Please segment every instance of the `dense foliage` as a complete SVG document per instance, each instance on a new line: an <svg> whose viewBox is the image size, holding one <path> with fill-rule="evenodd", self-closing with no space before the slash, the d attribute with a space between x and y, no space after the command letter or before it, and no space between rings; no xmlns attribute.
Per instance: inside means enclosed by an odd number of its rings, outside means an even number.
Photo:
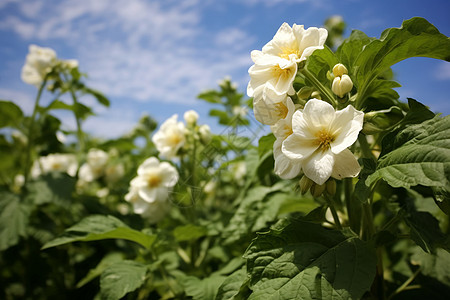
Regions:
<svg viewBox="0 0 450 300"><path fill-rule="evenodd" d="M175 115L158 126L150 116L143 116L130 134L106 141L83 132L83 121L94 114L82 99L90 97L109 107L109 100L100 92L88 87L76 61L59 60L53 50L31 45L22 74L23 80L38 87L33 115L25 115L13 101L0 100L0 299L7 299L432 299L447 299L450 294L450 120L448 116L437 115L417 100L400 101L390 66L406 59L420 56L450 61L450 40L425 19L414 18L403 22L402 27L386 29L377 40L355 29L348 38L342 39L344 23L340 20L327 20L325 29L283 24L273 39L259 51L253 51L247 99L227 78L220 83L218 89L202 92L198 98L211 104L210 116L216 117L224 132L213 134L194 111L186 111L183 122ZM75 118L76 130L68 131L55 111L65 111ZM273 133L261 136L264 127L269 125Z"/></svg>

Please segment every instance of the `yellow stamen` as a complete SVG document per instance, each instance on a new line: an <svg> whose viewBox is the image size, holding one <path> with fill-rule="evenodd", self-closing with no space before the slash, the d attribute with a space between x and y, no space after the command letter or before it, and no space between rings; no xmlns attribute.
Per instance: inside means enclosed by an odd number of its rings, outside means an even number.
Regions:
<svg viewBox="0 0 450 300"><path fill-rule="evenodd" d="M284 103L280 102L275 104L276 110L276 114L282 119L286 118L286 117L288 113L288 109L286 105Z"/></svg>
<svg viewBox="0 0 450 300"><path fill-rule="evenodd" d="M279 54L279 57L290 60L289 59L291 58L289 56L292 54L294 54L296 59L300 57L300 51L298 49L292 48L283 48L282 51L283 52Z"/></svg>
<svg viewBox="0 0 450 300"><path fill-rule="evenodd" d="M276 65L272 67L272 73L274 77L280 78L280 77L284 79L282 80L286 80L292 75L293 71L291 68L282 69L279 65Z"/></svg>
<svg viewBox="0 0 450 300"><path fill-rule="evenodd" d="M325 129L321 129L323 130L318 131L315 135L317 139L314 142L314 144L318 146L318 148L324 151L330 148L330 143L331 143L335 140L335 136L334 136L326 130Z"/></svg>
<svg viewBox="0 0 450 300"><path fill-rule="evenodd" d="M162 180L161 177L155 174L153 174L149 176L147 181L150 188L153 188L159 186Z"/></svg>

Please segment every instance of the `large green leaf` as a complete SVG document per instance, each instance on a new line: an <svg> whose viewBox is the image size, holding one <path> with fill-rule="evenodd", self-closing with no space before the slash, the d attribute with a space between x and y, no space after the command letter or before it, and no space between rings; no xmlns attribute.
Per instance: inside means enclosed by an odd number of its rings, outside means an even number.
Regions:
<svg viewBox="0 0 450 300"><path fill-rule="evenodd" d="M34 181L29 182L26 187L29 193L26 198L26 200L38 205L46 203L51 202L62 204L67 204L70 202L72 193L74 191L76 182L75 178L68 175L64 173L60 173L54 172L42 176L38 179Z"/></svg>
<svg viewBox="0 0 450 300"><path fill-rule="evenodd" d="M353 63L355 62L355 58L359 55L367 44L375 38L369 38L366 34L361 31L357 30L353 30L350 36L342 42L342 43L338 48L336 52L336 56L338 57L340 63L344 64L348 70L352 73L353 67Z"/></svg>
<svg viewBox="0 0 450 300"><path fill-rule="evenodd" d="M443 118L437 117L417 125L413 125L398 133L392 145L393 150L380 158L376 171L367 178L366 184L369 186L379 179L383 179L390 185L394 187L403 187L408 188L412 186L419 185L438 187L444 187L449 185L450 171L450 117L448 116Z"/></svg>
<svg viewBox="0 0 450 300"><path fill-rule="evenodd" d="M17 126L20 122L23 116L22 110L15 104L13 102L0 100L0 128L8 126Z"/></svg>
<svg viewBox="0 0 450 300"><path fill-rule="evenodd" d="M208 230L204 227L192 224L188 224L186 225L182 225L175 228L173 232L174 236L177 241L184 241L195 240L206 235Z"/></svg>
<svg viewBox="0 0 450 300"><path fill-rule="evenodd" d="M151 247L156 238L156 235L148 235L130 228L120 220L112 216L93 215L85 218L77 224L67 229L63 235L45 244L42 249L44 249L61 245L77 241L92 241L110 239L122 239L135 242L147 248Z"/></svg>
<svg viewBox="0 0 450 300"><path fill-rule="evenodd" d="M212 276L202 279L198 278L194 276L186 276L180 280L180 284L184 287L186 295L192 297L193 300L198 300L215 299L218 290L221 285L226 278L227 277L215 274L210 275Z"/></svg>
<svg viewBox="0 0 450 300"><path fill-rule="evenodd" d="M103 300L116 300L120 299L128 293L133 291L141 286L145 281L148 268L143 264L133 261L127 260L115 263L106 268L101 275L100 281L101 295Z"/></svg>
<svg viewBox="0 0 450 300"><path fill-rule="evenodd" d="M26 236L26 228L28 224L29 220L28 220L30 212L28 208L21 203L19 198L15 195L10 193L2 192L0 195L0 251L4 250L18 243L21 236Z"/></svg>
<svg viewBox="0 0 450 300"><path fill-rule="evenodd" d="M411 263L415 265L420 265L423 274L432 277L449 286L450 286L450 253L442 249L437 249L437 252L434 254L430 254L423 252L420 248L416 248L413 253L411 257Z"/></svg>
<svg viewBox="0 0 450 300"><path fill-rule="evenodd" d="M245 269L245 267L244 267L240 269L239 269L226 278L221 285L218 290L215 300L229 300L234 299L235 296L238 295L242 285L247 277L247 273Z"/></svg>
<svg viewBox="0 0 450 300"><path fill-rule="evenodd" d="M350 231L343 232L334 230L328 230L317 224L296 220L284 220L265 233L260 235L255 239L247 250L244 256L247 260L248 272L251 276L250 287L253 291L249 299L358 299L370 288L375 274L376 258L374 249Z"/></svg>
<svg viewBox="0 0 450 300"><path fill-rule="evenodd" d="M382 73L395 64L405 59L412 57L428 57L450 61L450 39L441 33L431 24L423 18L416 17L411 19L404 21L401 28L390 28L385 30L379 39L373 41L366 45L357 58L354 65L358 67L356 71L354 84L358 87L358 98L362 98L362 102L358 104L362 107L362 103L369 95L367 92L372 82Z"/></svg>
<svg viewBox="0 0 450 300"><path fill-rule="evenodd" d="M86 276L77 283L76 287L79 288L83 286L94 279L100 276L105 269L111 265L120 261L124 260L123 256L125 256L121 253L117 252L114 252L107 254L99 263L96 267L90 270Z"/></svg>

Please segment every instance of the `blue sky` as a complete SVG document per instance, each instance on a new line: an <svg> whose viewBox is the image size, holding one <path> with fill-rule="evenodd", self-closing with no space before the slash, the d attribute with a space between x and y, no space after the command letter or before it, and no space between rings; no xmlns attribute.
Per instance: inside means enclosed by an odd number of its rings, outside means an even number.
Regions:
<svg viewBox="0 0 450 300"><path fill-rule="evenodd" d="M20 73L30 44L53 48L61 59L78 59L81 70L89 74L88 84L108 95L113 105L107 109L99 106L90 98L82 100L94 106L97 115L85 121L84 128L95 135L105 137L116 137L129 131L145 111L160 123L176 112L181 116L187 109L196 109L200 114L200 123L209 123L214 128L215 120L207 117L207 113L211 106L196 99L196 95L203 90L216 87L218 81L228 75L237 83L240 91L244 92L249 79L247 71L251 65L250 50L259 49L272 38L280 25L284 22L320 27L325 19L332 15L341 15L347 23L346 36L354 29L362 30L369 36L379 37L384 28L400 26L403 20L416 16L425 17L443 33L450 36L450 0L419 1L415 0L383 1L342 0L338 1L320 0L160 0L156 1L130 0L1 0L0 8L0 99L12 100L21 105L27 114L31 112L36 88L21 82ZM398 90L403 100L412 97L431 107L433 111L448 114L450 110L450 102L447 97L450 80L450 63L424 58L415 58L397 64L394 68L398 81L404 86ZM71 117L64 121L69 127L74 125Z"/></svg>

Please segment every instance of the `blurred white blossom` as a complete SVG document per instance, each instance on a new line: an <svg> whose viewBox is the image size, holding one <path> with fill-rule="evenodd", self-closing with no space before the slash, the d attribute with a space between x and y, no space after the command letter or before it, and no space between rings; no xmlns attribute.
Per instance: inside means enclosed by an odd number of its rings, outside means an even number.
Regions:
<svg viewBox="0 0 450 300"><path fill-rule="evenodd" d="M105 170L109 157L108 153L104 151L99 149L91 148L88 153L87 157L87 161L81 166L79 172L79 176L80 180L87 182L91 182L95 180L104 175Z"/></svg>
<svg viewBox="0 0 450 300"><path fill-rule="evenodd" d="M178 151L184 144L186 139L185 135L186 133L186 129L185 125L181 122L177 121L178 116L175 114L164 122L161 126L159 130L153 135L152 140L155 145L157 149L161 154L163 156L170 159L176 157Z"/></svg>
<svg viewBox="0 0 450 300"><path fill-rule="evenodd" d="M78 165L77 161L76 156L72 154L67 154L56 153L41 157L35 161L32 167L31 172L31 177L35 178L43 174L47 174L51 172L57 172L66 173L72 176L76 175Z"/></svg>
<svg viewBox="0 0 450 300"><path fill-rule="evenodd" d="M192 110L189 110L184 113L184 119L186 123L186 124L190 125L194 125L197 121L199 117L198 113L196 111Z"/></svg>
<svg viewBox="0 0 450 300"><path fill-rule="evenodd" d="M49 48L40 47L35 45L29 45L29 53L27 54L25 64L22 69L21 77L24 82L30 84L37 86L37 87L41 84L45 77L57 63L57 59L56 52Z"/></svg>

